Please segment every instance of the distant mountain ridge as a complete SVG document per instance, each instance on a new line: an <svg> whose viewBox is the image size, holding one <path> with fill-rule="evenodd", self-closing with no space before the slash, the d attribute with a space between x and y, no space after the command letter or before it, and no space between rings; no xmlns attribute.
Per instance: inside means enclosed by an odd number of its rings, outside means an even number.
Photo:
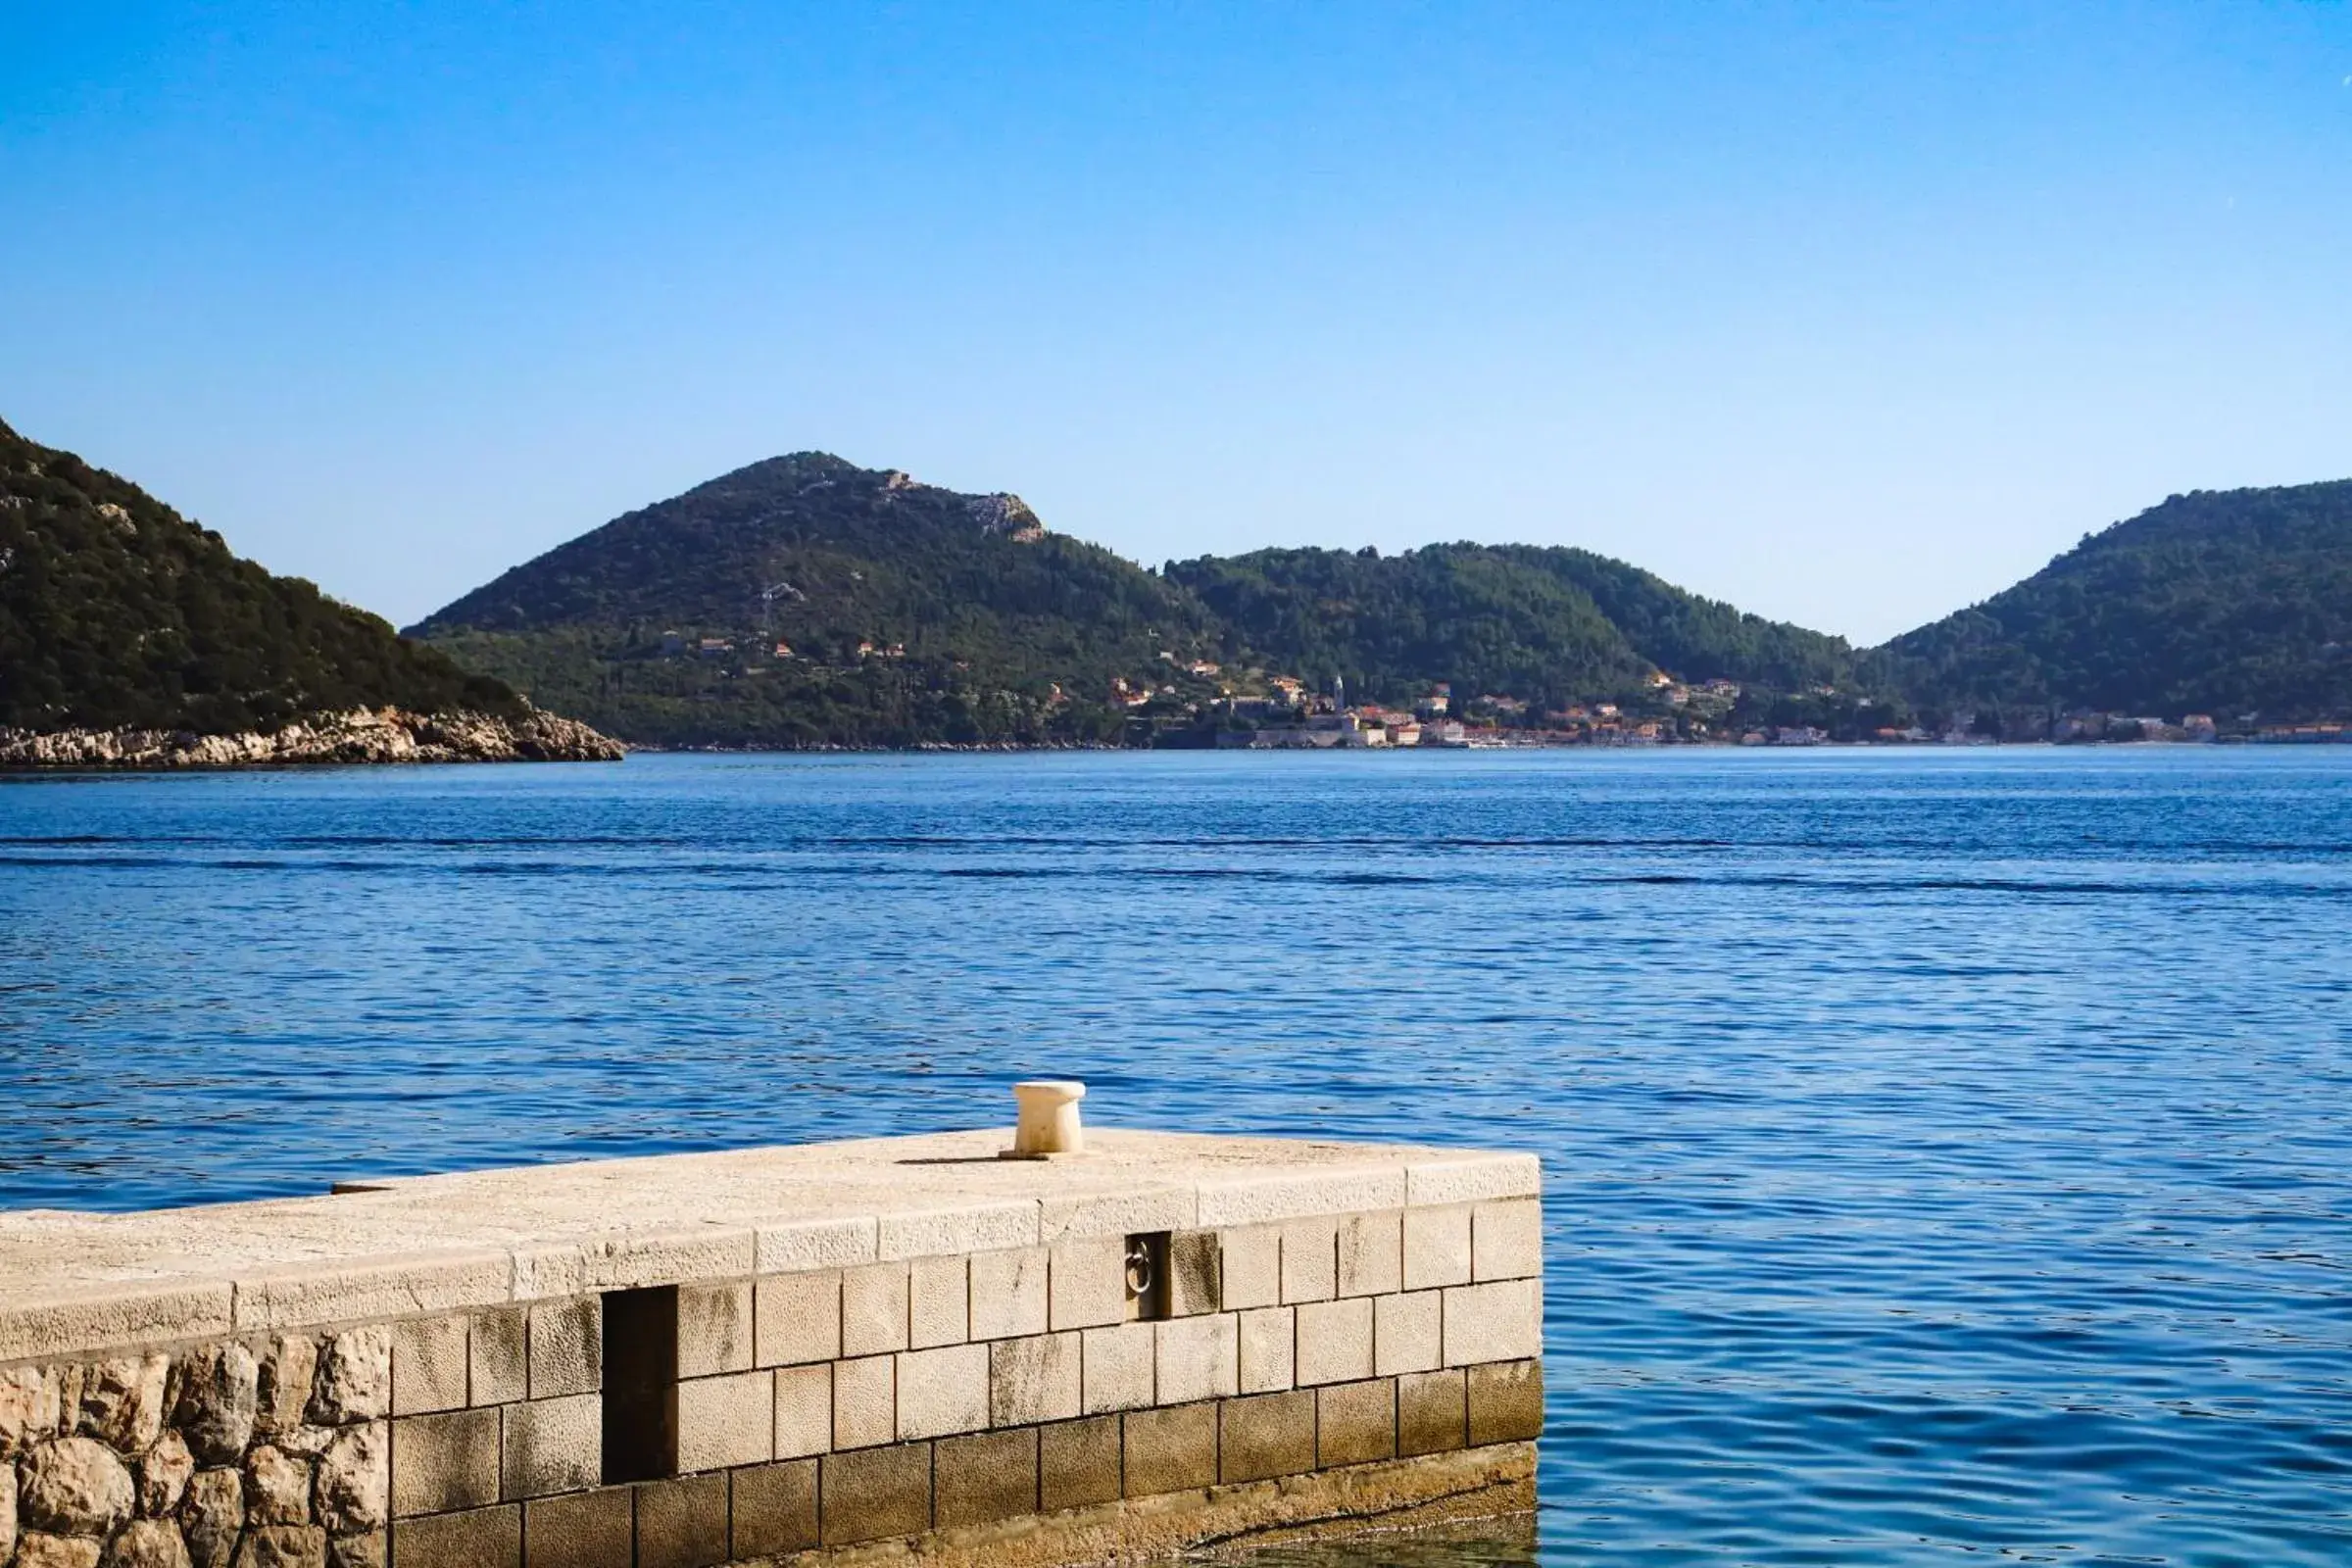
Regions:
<svg viewBox="0 0 2352 1568"><path fill-rule="evenodd" d="M304 580L272 575L128 481L0 425L0 763L95 761L112 765L275 760L367 760L400 752L443 758L619 754L594 733L548 720L498 679L464 671L441 651L402 639L381 619L334 601ZM227 748L195 744L202 737L238 739Z"/></svg>
<svg viewBox="0 0 2352 1568"><path fill-rule="evenodd" d="M628 738L658 744L767 745L1100 742L1122 738L1137 708L1163 718L1278 672L1323 685L1338 676L1360 696L1408 703L1436 683L1562 703L1589 696L1642 703L1673 672L1757 683L1767 691L1858 683L1864 666L1842 642L1697 598L1637 568L1581 551L1450 544L1385 558L1371 552L1282 550L1176 563L1155 574L1103 549L1051 533L1017 496L960 494L812 452L760 462L612 521L498 577L410 628L460 658Z"/></svg>
<svg viewBox="0 0 2352 1568"><path fill-rule="evenodd" d="M2084 540L2032 576L1976 606L1895 638L1886 647L1889 675L1924 706L2000 710L2027 730L2037 713L2084 709L2166 716L2199 712L2243 722L2352 716L2352 479L2297 486L2181 494Z"/></svg>

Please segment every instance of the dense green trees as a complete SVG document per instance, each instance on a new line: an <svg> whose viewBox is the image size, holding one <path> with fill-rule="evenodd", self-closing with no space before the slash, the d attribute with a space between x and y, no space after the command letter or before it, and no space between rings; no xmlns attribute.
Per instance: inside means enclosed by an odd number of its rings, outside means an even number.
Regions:
<svg viewBox="0 0 2352 1568"><path fill-rule="evenodd" d="M1991 599L1896 639L1887 648L1892 673L1922 706L2033 711L2083 708L2170 717L2200 710L2230 721L2252 715L2271 721L2352 714L2352 480L2304 486L2183 494L2085 540L2039 572Z"/></svg>
<svg viewBox="0 0 2352 1568"><path fill-rule="evenodd" d="M136 487L74 457L36 445L0 423L0 726L38 730L130 726L220 733L274 726L307 713L391 705L424 711L468 709L514 717L522 709L514 692L493 678L465 673L439 651L402 640L380 619L333 601L304 580L279 577L232 555L220 536L191 523Z"/></svg>

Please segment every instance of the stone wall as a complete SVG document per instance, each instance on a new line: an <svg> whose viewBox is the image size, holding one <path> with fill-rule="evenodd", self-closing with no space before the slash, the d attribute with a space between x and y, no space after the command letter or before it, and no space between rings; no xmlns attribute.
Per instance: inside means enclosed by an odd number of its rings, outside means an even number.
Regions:
<svg viewBox="0 0 2352 1568"><path fill-rule="evenodd" d="M1541 1434L1541 1215L1536 1198L1508 1198L1159 1233L1151 1294L1130 1289L1129 1238L1112 1235L680 1283L0 1368L0 1568L703 1568L906 1538L937 1548L981 1531L1054 1518L1085 1522L1084 1551L1173 1546L1260 1519L1362 1516L1504 1489L1524 1506L1529 1442ZM1200 1503L1197 1525L1170 1506L1135 1510L1144 1497ZM1312 1498L1284 1478L1328 1477Z"/></svg>

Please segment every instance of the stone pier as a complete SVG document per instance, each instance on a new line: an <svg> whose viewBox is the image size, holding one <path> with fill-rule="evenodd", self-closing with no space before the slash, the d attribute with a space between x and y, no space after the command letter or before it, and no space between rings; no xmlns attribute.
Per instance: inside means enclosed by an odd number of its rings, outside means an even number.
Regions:
<svg viewBox="0 0 2352 1568"><path fill-rule="evenodd" d="M713 1568L717 1564L891 1560L1046 1565L1129 1560L1213 1544L1521 1513L1534 1505L1534 1442L1542 1432L1540 1181L1533 1155L1445 1149L1093 1130L1083 1157L1002 1160L1008 1134L995 1130L355 1183L331 1196L128 1214L0 1212L0 1568Z"/></svg>

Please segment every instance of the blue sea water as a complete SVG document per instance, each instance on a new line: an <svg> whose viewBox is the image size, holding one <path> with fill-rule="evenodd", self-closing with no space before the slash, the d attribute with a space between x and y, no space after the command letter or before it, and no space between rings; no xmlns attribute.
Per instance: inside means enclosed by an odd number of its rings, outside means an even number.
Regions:
<svg viewBox="0 0 2352 1568"><path fill-rule="evenodd" d="M993 1123L1016 1073L1081 1075L1100 1122L1497 1143L1541 1150L1547 1169L1547 1429L1537 1542L1391 1544L1277 1554L1298 1564L2352 1564L2352 750L2106 749L1780 753L636 758L620 767L435 768L0 781L0 1205L127 1207L315 1191L343 1176Z"/></svg>

